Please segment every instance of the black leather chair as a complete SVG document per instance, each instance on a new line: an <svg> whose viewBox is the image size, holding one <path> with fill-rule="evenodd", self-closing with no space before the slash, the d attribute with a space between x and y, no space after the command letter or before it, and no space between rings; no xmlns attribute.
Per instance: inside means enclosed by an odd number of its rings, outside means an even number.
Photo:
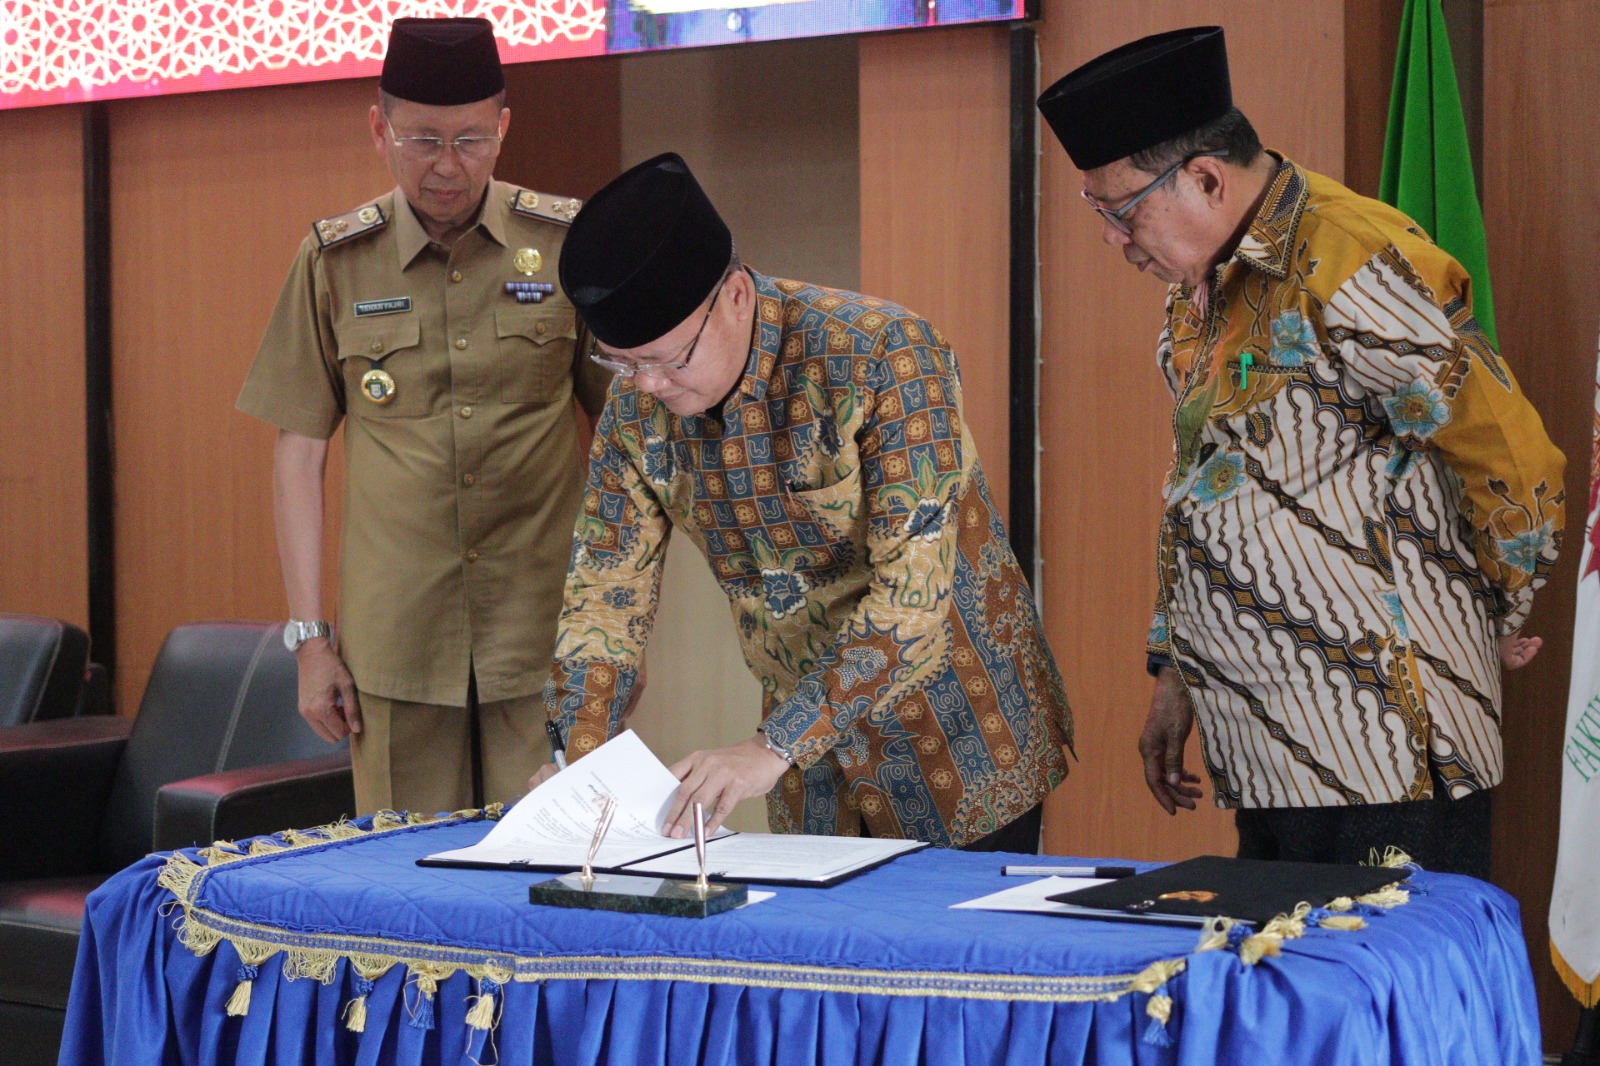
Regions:
<svg viewBox="0 0 1600 1066"><path fill-rule="evenodd" d="M112 874L150 852L332 822L355 810L348 752L316 737L297 712L295 657L282 645L280 625L222 621L181 626L171 631L154 665L136 718L80 717L0 729L0 957L0 1056L8 1066L55 1063L83 916L85 896Z"/></svg>
<svg viewBox="0 0 1600 1066"><path fill-rule="evenodd" d="M0 727L71 716L77 712L89 655L89 638L81 628L54 618L16 614L0 614Z"/></svg>

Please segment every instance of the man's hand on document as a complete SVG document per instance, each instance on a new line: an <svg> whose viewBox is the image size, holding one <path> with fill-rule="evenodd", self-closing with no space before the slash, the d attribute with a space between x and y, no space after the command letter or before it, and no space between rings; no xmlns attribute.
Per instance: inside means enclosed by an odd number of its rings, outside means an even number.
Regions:
<svg viewBox="0 0 1600 1066"><path fill-rule="evenodd" d="M693 836L693 804L700 802L707 815L706 834L715 833L740 801L769 792L789 767L788 761L769 748L758 735L734 745L716 749L696 751L668 768L681 782L664 823L663 832L674 838Z"/></svg>

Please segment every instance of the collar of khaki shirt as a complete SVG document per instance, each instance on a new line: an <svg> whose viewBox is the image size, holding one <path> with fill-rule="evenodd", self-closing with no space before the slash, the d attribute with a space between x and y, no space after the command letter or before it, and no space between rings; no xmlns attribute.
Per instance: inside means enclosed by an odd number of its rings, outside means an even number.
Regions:
<svg viewBox="0 0 1600 1066"><path fill-rule="evenodd" d="M401 190L397 187L394 192L394 220L400 268L405 270L421 251L431 243L431 239ZM505 187L499 182L491 180L487 189L476 220L467 232L481 226L491 238L503 247L508 247L505 222L510 200L502 191Z"/></svg>

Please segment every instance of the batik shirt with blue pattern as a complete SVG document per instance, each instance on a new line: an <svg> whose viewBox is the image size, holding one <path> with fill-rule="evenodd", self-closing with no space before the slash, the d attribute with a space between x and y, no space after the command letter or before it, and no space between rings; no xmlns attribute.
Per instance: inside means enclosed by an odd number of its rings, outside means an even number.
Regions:
<svg viewBox="0 0 1600 1066"><path fill-rule="evenodd" d="M568 748L578 757L617 734L655 613L667 540L675 529L695 541L729 601L746 659L763 688L763 731L796 761L768 797L769 821L774 831L853 835L861 830L958 847L993 832L1037 804L1064 778L1072 718L1032 597L994 507L965 421L955 355L933 325L886 301L752 273L757 296L753 344L744 373L731 396L705 415L678 417L628 380L618 378L596 431L584 507L577 529L549 694L553 713L569 732Z"/></svg>

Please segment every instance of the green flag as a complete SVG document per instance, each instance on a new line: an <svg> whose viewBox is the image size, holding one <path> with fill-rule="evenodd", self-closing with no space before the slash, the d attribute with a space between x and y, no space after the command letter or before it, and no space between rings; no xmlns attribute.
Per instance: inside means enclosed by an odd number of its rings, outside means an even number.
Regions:
<svg viewBox="0 0 1600 1066"><path fill-rule="evenodd" d="M1470 150L1445 21L1439 0L1405 0L1385 144L1379 198L1409 215L1446 251L1465 267L1472 279L1472 303L1475 316L1490 342L1498 348L1482 213L1476 192Z"/></svg>

